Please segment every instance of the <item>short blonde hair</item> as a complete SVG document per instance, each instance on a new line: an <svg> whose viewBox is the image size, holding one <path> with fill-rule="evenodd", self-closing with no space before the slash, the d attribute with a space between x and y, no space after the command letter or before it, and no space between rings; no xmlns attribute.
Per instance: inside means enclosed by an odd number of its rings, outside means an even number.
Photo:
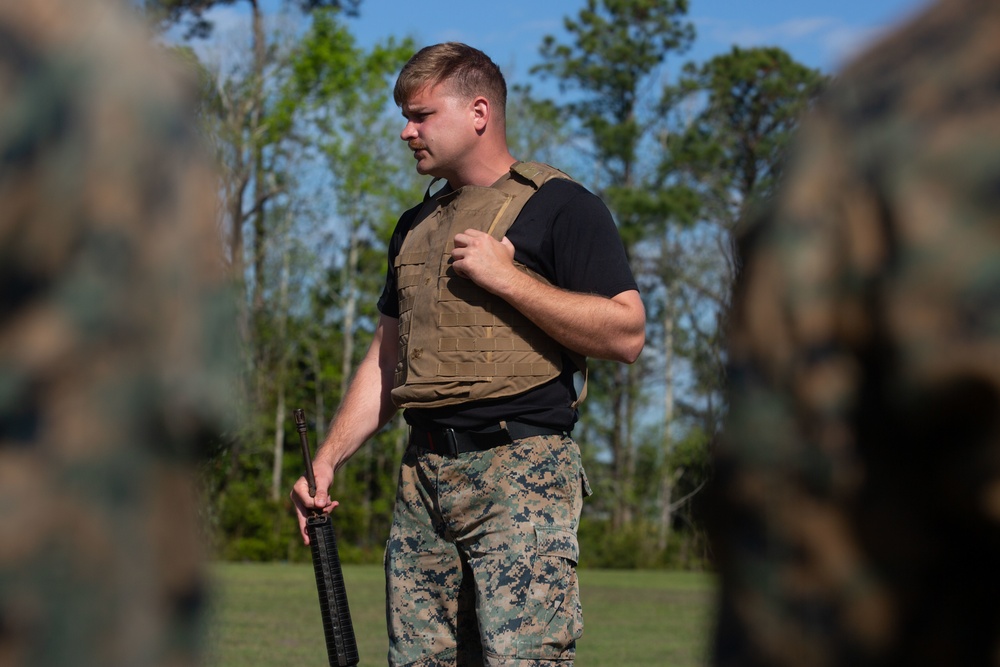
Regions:
<svg viewBox="0 0 1000 667"><path fill-rule="evenodd" d="M447 82L452 92L465 98L483 96L489 100L496 115L498 111L500 120L504 119L507 94L507 86L500 68L482 51L458 42L447 42L423 48L411 57L399 74L393 92L395 103L400 107L424 87Z"/></svg>

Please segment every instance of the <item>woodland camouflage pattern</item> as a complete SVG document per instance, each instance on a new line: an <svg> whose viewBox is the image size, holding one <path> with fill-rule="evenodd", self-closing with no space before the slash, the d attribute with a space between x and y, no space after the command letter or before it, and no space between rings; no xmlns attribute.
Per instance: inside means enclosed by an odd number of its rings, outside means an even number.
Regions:
<svg viewBox="0 0 1000 667"><path fill-rule="evenodd" d="M389 664L418 667L491 666L537 667L558 659L571 666L583 624L575 566L579 556L577 530L584 496L590 493L577 444L567 436L539 436L518 440L514 444L452 458L408 448L402 463L393 524L386 552L390 643ZM481 606L478 622L480 634L456 637L453 624L457 612L459 629L476 628L475 596L491 602ZM455 567L455 551L461 553L462 568Z"/></svg>
<svg viewBox="0 0 1000 667"><path fill-rule="evenodd" d="M845 72L801 130L798 146L777 202L744 240L744 270L736 293L731 325L731 415L718 452L712 534L721 571L722 605L715 650L716 666L1000 665L1000 4L993 0L951 0L937 4L879 44Z"/></svg>
<svg viewBox="0 0 1000 667"><path fill-rule="evenodd" d="M91 0L0 0L0 662L4 667L194 665L203 591L190 464L197 448L221 427L229 385L228 298L221 277L222 264L215 224L215 180L196 143L188 102L169 66L155 55L142 28L119 15L114 3Z"/></svg>

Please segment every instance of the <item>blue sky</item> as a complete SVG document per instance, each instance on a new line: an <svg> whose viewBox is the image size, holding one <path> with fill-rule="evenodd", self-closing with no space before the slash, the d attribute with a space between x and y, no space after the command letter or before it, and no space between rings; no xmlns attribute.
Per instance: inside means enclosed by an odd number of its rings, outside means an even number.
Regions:
<svg viewBox="0 0 1000 667"><path fill-rule="evenodd" d="M697 35L693 50L680 59L702 61L737 44L744 46L777 45L789 51L799 62L831 72L886 28L912 15L927 4L927 0L775 0L691 0L688 18L695 24ZM389 35L412 35L422 45L451 40L464 41L485 51L515 80L537 62L538 48L545 34L563 35L563 17L577 14L585 0L505 0L501 3L483 3L464 0L430 0L420 3L402 0L364 0L361 7L361 18L352 22L356 34L365 44Z"/></svg>
<svg viewBox="0 0 1000 667"><path fill-rule="evenodd" d="M688 19L695 24L697 35L693 49L677 60L677 67L688 60L702 61L730 49L733 44L744 46L780 46L805 65L834 72L880 33L926 7L929 0L757 0L690 0ZM362 0L360 18L350 20L351 29L365 47L386 36L413 36L420 46L450 40L463 41L486 51L502 68L512 84L526 78L530 67L538 61L538 48L547 33L564 38L563 17L576 15L585 4L585 0L504 0L488 8L486 3L463 0ZM212 12L220 34L246 20L245 2ZM265 0L266 11L273 15L281 0Z"/></svg>

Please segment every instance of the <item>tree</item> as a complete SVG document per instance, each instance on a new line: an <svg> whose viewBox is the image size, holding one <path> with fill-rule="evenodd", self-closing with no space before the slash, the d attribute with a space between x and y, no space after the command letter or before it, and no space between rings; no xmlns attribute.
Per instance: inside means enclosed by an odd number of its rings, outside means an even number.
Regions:
<svg viewBox="0 0 1000 667"><path fill-rule="evenodd" d="M390 103L391 80L415 50L412 40L390 40L367 51L356 49L345 62L310 59L298 68L304 80L321 79L334 67L353 72L349 93L341 94L316 107L310 119L319 138L315 147L331 180L332 206L339 216L337 232L332 240L339 249L339 271L330 270L330 279L317 287L328 306L336 312L341 332L337 392L332 392L338 399L344 395L358 360L366 349L378 315L374 305L384 283L386 243L401 211L419 200L421 189L409 155L398 138L399 117ZM351 466L341 471L335 478L338 491L358 500L345 510L353 525L342 532L365 549L385 540L376 536L387 533L394 493L394 463L401 458L405 430L397 427L375 437L359 452ZM337 26L328 22L330 16L317 15L305 53L320 54Z"/></svg>
<svg viewBox="0 0 1000 667"><path fill-rule="evenodd" d="M745 49L737 47L702 64L687 63L677 86L666 86L660 106L662 115L674 114L680 130L667 136L660 166L661 182L688 189L696 203L698 224L690 228L682 244L679 239L662 251L656 272L663 284L682 291L682 305L689 319L690 357L702 356L703 363L691 368L703 386L702 429L713 434L722 414L720 387L722 365L718 318L728 305L729 289L735 273L730 234L756 204L768 199L780 174L783 155L801 114L821 91L827 79L818 71L795 62L785 51L775 47ZM688 108L696 111L685 117Z"/></svg>
<svg viewBox="0 0 1000 667"><path fill-rule="evenodd" d="M250 5L255 21L262 15L261 0L143 0L142 6L155 27L162 31L174 25L186 24L185 38L206 37L212 32L213 24L206 16L213 8L243 3ZM303 12L311 12L318 9L341 9L348 15L356 15L362 0L291 0L291 4ZM254 29L255 36L264 34Z"/></svg>
<svg viewBox="0 0 1000 667"><path fill-rule="evenodd" d="M703 205L702 215L730 229L745 216L751 205L770 196L779 173L784 151L802 113L821 91L827 78L819 72L796 62L782 49L775 47L744 49L734 46L729 53L715 57L703 64L687 63L678 85L666 88L661 105L662 113L677 113L690 100L698 110L690 120L680 119L684 130L668 138L666 158L661 167L663 174L683 174L686 183L698 192Z"/></svg>
<svg viewBox="0 0 1000 667"><path fill-rule="evenodd" d="M576 19L565 19L565 27L573 42L561 45L551 35L545 38L541 47L543 62L531 71L556 78L562 91L570 94L569 101L557 106L571 119L591 150L596 168L593 178L599 192L615 215L627 252L633 257L636 245L648 231L683 213L683 202L678 201L670 190L650 187L650 178L656 175L655 164L646 155L658 121L652 111L650 92L657 90L667 56L687 50L695 34L692 25L682 20L689 6L686 0L589 0ZM637 504L633 488L636 462L634 436L638 407L641 366L596 364L592 375L595 397L606 399L609 415L601 415L593 400L587 408L611 426L599 430L608 440L611 459L611 485L617 502L612 511L612 527L618 529L630 520Z"/></svg>
<svg viewBox="0 0 1000 667"><path fill-rule="evenodd" d="M273 173L265 164L269 147L279 143L292 124L287 117L275 119L269 117L269 81L276 76L275 65L280 68L273 45L268 45L261 0L144 0L143 6L154 25L163 30L175 25L187 24L186 38L204 37L211 33L212 25L206 14L216 7L245 3L249 8L251 20L250 49L252 56L249 67L240 72L220 73L216 109L223 126L219 134L224 136L230 153L224 161L227 168L225 211L229 220L229 246L234 276L244 279L245 227L252 222L253 266L253 288L250 300L252 311L259 311L263 286L260 282L268 235L266 221L266 204L284 188L272 177ZM306 13L321 10L342 10L350 15L356 13L361 0L291 0L289 4ZM295 102L286 98L282 106L285 113Z"/></svg>
<svg viewBox="0 0 1000 667"><path fill-rule="evenodd" d="M372 332L375 316L372 305L366 310L359 304L373 304L381 286L384 245L405 191L407 202L417 199L410 170L402 167L405 150L389 151L387 120L391 77L414 51L411 42L377 44L369 50L361 49L333 11L315 12L309 31L295 44L288 59L289 75L273 98L272 128L288 127L297 151L292 159L297 170L303 170L299 188L289 189L285 198L311 213L299 213L300 222L294 229L295 251L307 267L299 278L299 304L310 303L311 309L293 308L272 287L265 295L257 334L260 341L275 340L274 349L257 371L257 376L271 383L273 396L262 396L275 408L273 478L285 490L300 472L296 464L290 474L282 460L283 434L287 426L283 408L285 395L314 400L319 442L326 419L322 391L338 401L365 346L354 343ZM338 484L350 485L350 495L359 501L344 513L343 535L363 546L371 543L372 526L385 527L388 503L376 501L385 496L382 480L393 476L385 470L386 456L372 453L382 451L378 438L363 451L361 463L338 477ZM312 384L310 388L296 387L301 377L283 377L283 364L312 367ZM280 330L281 317L295 318L294 338L273 337ZM270 254L272 268L265 283L273 286L278 269L278 244ZM325 229L304 226L309 219L321 222ZM376 511L383 521L374 522Z"/></svg>
<svg viewBox="0 0 1000 667"><path fill-rule="evenodd" d="M223 170L224 226L228 233L232 271L245 290L243 325L249 403L247 425L226 453L227 462L213 461L211 479L216 518L227 542L226 556L243 558L288 557L292 550L284 491L301 469L300 460L284 461L288 406L314 400L319 430L325 422L322 394L349 377L354 360L353 341L366 328L352 305L360 299L373 304L372 287L356 287L381 272L384 254L375 269L362 270L367 255L378 254L379 238L389 223L384 209L395 206L387 193L402 189L387 166L393 162L378 154L370 133L385 131L374 119L385 118L390 73L396 72L414 48L406 42L360 49L335 9L318 9L308 15L307 31L283 38L280 33L265 33L258 3L251 2L251 49L248 57L224 71L217 69L205 78L212 83L204 105L206 126L216 145ZM346 291L324 283L329 275L349 277L351 287ZM344 273L331 269L344 249ZM354 299L326 299L323 294L355 294ZM346 202L353 202L366 217L354 217ZM379 189L371 183L383 175L390 186ZM297 8L316 7L323 3L296 3ZM317 241L331 239L324 249ZM352 239L345 249L339 240Z"/></svg>
<svg viewBox="0 0 1000 667"><path fill-rule="evenodd" d="M551 100L538 98L530 85L515 85L511 87L507 105L507 139L512 155L521 160L533 160L555 166L567 162L571 154L572 131L564 123L562 110Z"/></svg>
<svg viewBox="0 0 1000 667"><path fill-rule="evenodd" d="M663 346L685 360L685 398L677 402L678 417L689 422L686 450L691 450L692 435L705 446L714 438L725 410L723 386L723 322L735 273L732 234L754 205L768 199L780 174L784 151L803 111L818 95L826 80L821 73L797 63L779 48L735 48L702 64L687 63L677 85L665 87L659 113L673 117L678 131L666 135L659 172L662 183L688 190L698 224L666 230L654 261L647 265L666 298L661 303L670 316L664 318L664 335L672 337ZM673 493L685 472L701 471L686 482L686 492L701 487L706 468L683 463L691 460L691 453L673 447L668 431L661 487L661 543L665 543L677 504Z"/></svg>

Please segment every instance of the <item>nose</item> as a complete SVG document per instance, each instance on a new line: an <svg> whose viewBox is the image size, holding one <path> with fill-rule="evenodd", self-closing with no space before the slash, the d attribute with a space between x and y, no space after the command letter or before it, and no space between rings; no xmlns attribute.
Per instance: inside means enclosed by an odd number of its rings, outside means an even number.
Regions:
<svg viewBox="0 0 1000 667"><path fill-rule="evenodd" d="M417 136L414 125L410 120L406 124L399 135L402 140L407 142Z"/></svg>

